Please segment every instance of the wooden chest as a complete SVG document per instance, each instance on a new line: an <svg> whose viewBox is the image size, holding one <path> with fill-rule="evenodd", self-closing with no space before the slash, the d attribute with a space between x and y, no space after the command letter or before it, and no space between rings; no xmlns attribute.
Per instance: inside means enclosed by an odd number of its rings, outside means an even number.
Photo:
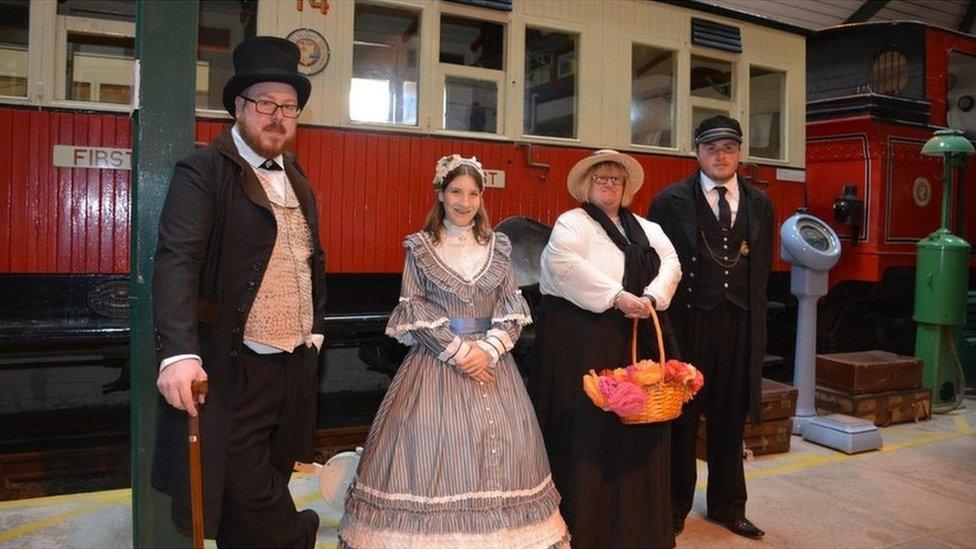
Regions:
<svg viewBox="0 0 976 549"><path fill-rule="evenodd" d="M790 385L763 378L761 384L761 415L764 422L769 421L791 418L795 413L797 394L797 390Z"/></svg>
<svg viewBox="0 0 976 549"><path fill-rule="evenodd" d="M927 389L913 389L862 395L853 395L827 388L818 386L816 390L816 406L818 414L831 413L839 413L853 416L868 420L881 427L893 424L925 420L931 418L931 391Z"/></svg>
<svg viewBox="0 0 976 549"><path fill-rule="evenodd" d="M914 357L903 356L888 352L875 351L816 355L816 384L852 395L856 395L914 389L922 387L922 362Z"/></svg>
<svg viewBox="0 0 976 549"><path fill-rule="evenodd" d="M761 455L788 452L790 445L790 437L792 433L792 417L795 413L797 394L797 390L790 385L763 378L761 388L761 412L763 423L757 425L750 422L748 416L744 432L744 445L754 455ZM701 459L705 459L706 423L703 417L699 427L696 454Z"/></svg>
<svg viewBox="0 0 976 549"><path fill-rule="evenodd" d="M745 450L753 456L781 453L789 452L793 426L792 418L787 418L770 421L765 421L760 424L746 424L743 439ZM705 421L701 421L696 444L696 456L700 459L707 459L706 440L706 428Z"/></svg>

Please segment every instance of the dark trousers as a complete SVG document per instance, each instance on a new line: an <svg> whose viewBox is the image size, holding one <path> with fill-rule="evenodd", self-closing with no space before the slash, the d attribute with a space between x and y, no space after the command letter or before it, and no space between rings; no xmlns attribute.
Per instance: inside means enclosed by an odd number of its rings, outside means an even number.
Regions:
<svg viewBox="0 0 976 549"><path fill-rule="evenodd" d="M707 493L707 511L710 518L723 521L744 517L747 496L743 467L742 448L744 425L747 410L748 370L748 313L727 301L711 310L692 309L685 314L672 314L679 346L684 359L701 370L705 381L704 387L684 408L681 416L672 422L672 511L675 521L684 518L691 510L697 481L696 458L696 442L700 419L703 411L706 419L708 476Z"/></svg>
<svg viewBox="0 0 976 549"><path fill-rule="evenodd" d="M317 349L300 346L292 353L259 355L242 346L238 394L229 436L226 481L221 519L216 539L218 547L314 547L317 523L300 518L288 489L288 484L296 457L297 437L305 436L304 429L296 427L296 419L304 411L296 409L300 403L308 403L307 392L318 390L314 385L314 376L317 360Z"/></svg>

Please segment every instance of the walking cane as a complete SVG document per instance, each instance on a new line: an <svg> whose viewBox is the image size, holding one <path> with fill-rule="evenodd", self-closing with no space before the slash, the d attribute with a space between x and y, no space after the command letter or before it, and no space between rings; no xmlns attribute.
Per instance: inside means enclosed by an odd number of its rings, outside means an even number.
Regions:
<svg viewBox="0 0 976 549"><path fill-rule="evenodd" d="M206 396L208 389L208 384L207 380L191 382L191 392L193 400L197 407L197 416L188 416L188 428L189 434L188 441L192 521L193 529L193 549L204 549L204 528L202 490L202 481L199 416L202 410L202 406L199 402L199 396Z"/></svg>

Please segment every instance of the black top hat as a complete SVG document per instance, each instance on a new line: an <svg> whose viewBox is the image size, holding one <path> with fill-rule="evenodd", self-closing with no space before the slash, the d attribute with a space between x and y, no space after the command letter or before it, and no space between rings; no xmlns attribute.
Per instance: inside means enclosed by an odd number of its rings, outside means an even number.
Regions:
<svg viewBox="0 0 976 549"><path fill-rule="evenodd" d="M233 116L235 115L235 98L251 85L263 82L279 82L291 85L296 90L299 106L304 107L310 95L311 85L309 79L297 71L300 55L299 48L292 42L283 38L268 36L255 36L240 43L233 52L235 74L225 85L223 91L223 103L227 111Z"/></svg>
<svg viewBox="0 0 976 549"><path fill-rule="evenodd" d="M704 143L708 143L723 139L731 139L741 143L742 141L742 132L741 127L738 121L725 115L716 115L701 122L695 130L694 139L695 146Z"/></svg>

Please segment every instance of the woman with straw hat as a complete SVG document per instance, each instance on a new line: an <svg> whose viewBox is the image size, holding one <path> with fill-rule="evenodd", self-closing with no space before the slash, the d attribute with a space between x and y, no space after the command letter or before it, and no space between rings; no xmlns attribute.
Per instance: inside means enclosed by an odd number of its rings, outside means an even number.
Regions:
<svg viewBox="0 0 976 549"><path fill-rule="evenodd" d="M560 215L541 258L540 290L543 295L536 330L536 361L531 371L529 386L548 451L554 480L563 498L561 508L576 547L670 547L674 545L670 505L670 427L668 423L625 425L613 414L602 411L591 403L581 388L581 378L589 369L622 366L630 363L631 319L648 319L650 307L665 311L682 275L674 247L658 225L631 213L627 208L643 181L643 169L633 157L611 150L600 150L579 161L571 170L567 182L570 194L582 205ZM642 320L638 344L642 357L656 357L658 352L651 328ZM659 312L666 336L666 356L678 354L666 315Z"/></svg>

